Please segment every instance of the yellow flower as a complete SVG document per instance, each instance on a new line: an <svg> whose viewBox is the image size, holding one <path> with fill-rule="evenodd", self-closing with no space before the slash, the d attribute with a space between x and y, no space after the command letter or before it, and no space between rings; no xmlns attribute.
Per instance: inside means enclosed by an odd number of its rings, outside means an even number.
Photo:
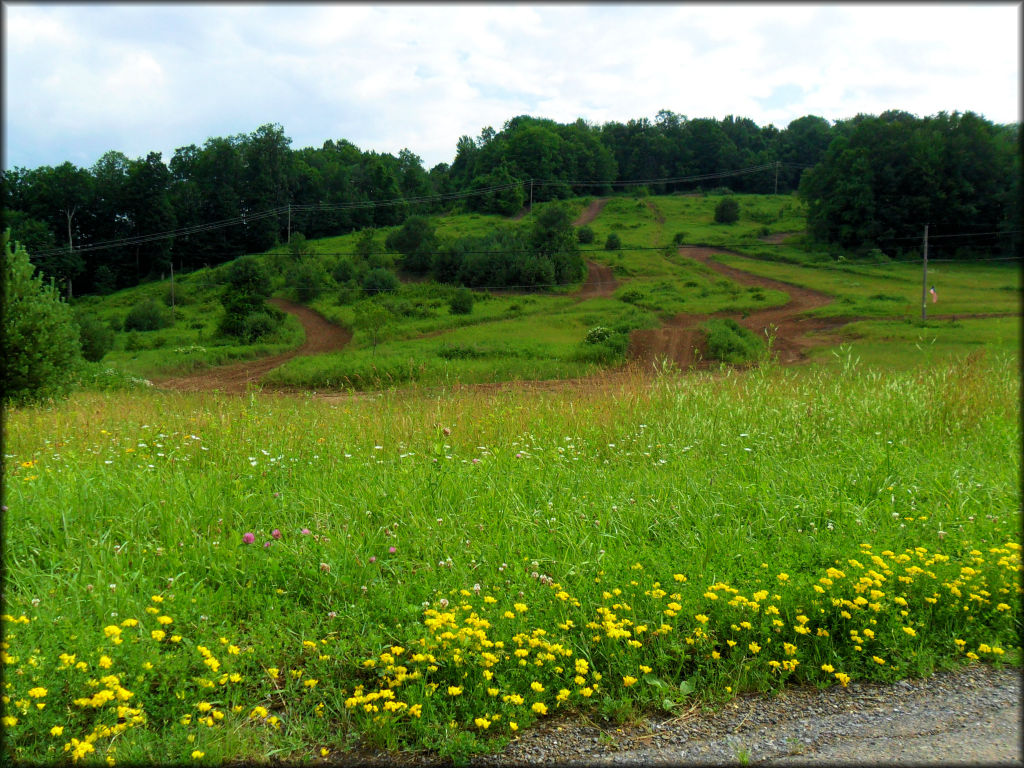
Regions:
<svg viewBox="0 0 1024 768"><path fill-rule="evenodd" d="M448 686L448 695L454 697L462 694L464 688L457 686Z"/></svg>
<svg viewBox="0 0 1024 768"><path fill-rule="evenodd" d="M544 687L539 682L533 681L535 682L531 682L531 689L538 693L544 691Z"/></svg>
<svg viewBox="0 0 1024 768"><path fill-rule="evenodd" d="M269 713L265 707L257 705L251 711L249 716L252 720L252 718L266 718Z"/></svg>
<svg viewBox="0 0 1024 768"><path fill-rule="evenodd" d="M27 692L27 696L34 698L42 698L46 696L48 692L46 688L40 687L34 687Z"/></svg>
<svg viewBox="0 0 1024 768"><path fill-rule="evenodd" d="M62 735L63 731L63 726L55 726L50 729L49 733L54 736L58 736Z"/></svg>
<svg viewBox="0 0 1024 768"><path fill-rule="evenodd" d="M542 715L547 714L547 708L545 704L541 702L535 702L531 707L532 711Z"/></svg>
<svg viewBox="0 0 1024 768"><path fill-rule="evenodd" d="M838 672L834 675L839 681L843 687L847 687L848 684L851 678L845 673Z"/></svg>
<svg viewBox="0 0 1024 768"><path fill-rule="evenodd" d="M781 573L777 575L777 578L780 582L784 582L789 580L789 575L785 573Z"/></svg>
<svg viewBox="0 0 1024 768"><path fill-rule="evenodd" d="M512 605L516 611L520 613L526 612L528 609L527 604L517 602Z"/></svg>
<svg viewBox="0 0 1024 768"><path fill-rule="evenodd" d="M162 641L166 637L166 633L162 630L152 630L150 634L152 638L158 642Z"/></svg>
<svg viewBox="0 0 1024 768"><path fill-rule="evenodd" d="M907 634L911 636L916 636L916 629L915 631L912 627L906 626L901 629Z"/></svg>
<svg viewBox="0 0 1024 768"><path fill-rule="evenodd" d="M110 668L112 665L112 661L109 657L105 655L101 655L98 663L100 667L105 668Z"/></svg>
<svg viewBox="0 0 1024 768"><path fill-rule="evenodd" d="M880 665L884 665L886 661L882 658L877 656L872 656L873 661Z"/></svg>
<svg viewBox="0 0 1024 768"><path fill-rule="evenodd" d="M170 637L170 641L173 643L179 643L182 639L180 635L174 635Z"/></svg>
<svg viewBox="0 0 1024 768"><path fill-rule="evenodd" d="M110 638L119 636L121 633L121 628L115 625L109 625L103 630L106 637Z"/></svg>
<svg viewBox="0 0 1024 768"><path fill-rule="evenodd" d="M307 679L303 681L303 685L307 687L312 688L316 686L319 680L311 678L307 678Z"/></svg>
<svg viewBox="0 0 1024 768"><path fill-rule="evenodd" d="M479 717L474 719L474 724L482 730L486 730L490 725L491 723L488 719Z"/></svg>
<svg viewBox="0 0 1024 768"><path fill-rule="evenodd" d="M518 730L518 724L514 721L509 721L509 724L510 730L514 732Z"/></svg>
<svg viewBox="0 0 1024 768"><path fill-rule="evenodd" d="M706 624L709 620L709 617L703 614L695 614L695 619L702 624Z"/></svg>
<svg viewBox="0 0 1024 768"><path fill-rule="evenodd" d="M197 706L200 712L207 712L212 709L212 705L207 702L200 702Z"/></svg>
<svg viewBox="0 0 1024 768"><path fill-rule="evenodd" d="M627 688L633 685L637 682L637 678L628 675L623 677L623 683Z"/></svg>
<svg viewBox="0 0 1024 768"><path fill-rule="evenodd" d="M275 667L271 667L264 670L267 672L268 676L274 679L278 677L279 673L279 669Z"/></svg>
<svg viewBox="0 0 1024 768"><path fill-rule="evenodd" d="M165 626L173 623L173 619L168 616L164 615L162 616L158 616L157 619L158 623Z"/></svg>
<svg viewBox="0 0 1024 768"><path fill-rule="evenodd" d="M194 750L191 754L191 759L198 760L204 757L205 753L199 750Z"/></svg>
<svg viewBox="0 0 1024 768"><path fill-rule="evenodd" d="M2 724L6 727L11 727L15 726L18 722L18 718L11 716L4 716L2 719Z"/></svg>
<svg viewBox="0 0 1024 768"><path fill-rule="evenodd" d="M752 653L757 654L761 650L761 646L754 642L748 644L749 649Z"/></svg>

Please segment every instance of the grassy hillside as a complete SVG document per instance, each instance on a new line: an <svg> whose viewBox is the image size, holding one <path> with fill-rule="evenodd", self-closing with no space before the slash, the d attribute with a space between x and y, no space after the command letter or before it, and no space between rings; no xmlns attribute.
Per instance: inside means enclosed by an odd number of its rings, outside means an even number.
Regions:
<svg viewBox="0 0 1024 768"><path fill-rule="evenodd" d="M686 255L691 246L714 246L730 250L714 259L749 273L814 289L834 297L834 301L811 312L822 317L868 318L838 332L834 345L847 341L867 360L889 365L916 360L916 344L960 353L988 345L1011 352L1019 345L1019 322L987 322L963 318L920 325L920 268L917 264L856 260L841 261L803 246L804 212L796 197L739 195L740 219L730 226L714 223L714 210L720 196L611 197L591 223L595 242L581 247L585 259L609 266L618 284L612 296L579 300L570 287L528 294L477 290L471 314L452 314L448 307L455 288L427 282L404 282L393 295L371 297L353 282L339 283L335 278L340 262L367 265L357 253L362 232L308 242L309 251L296 260L285 244L257 257L271 276L275 296L296 298L292 271L300 263L318 274L322 291L307 303L333 322L352 328L363 306L374 302L386 307L386 323L372 332L356 326L353 340L343 352L294 359L263 378L267 385L325 390L379 388L416 381L425 384L578 377L624 362L624 342L596 347L583 343L589 330L599 326L612 329L624 339L633 329L654 328L677 315L727 313L737 317L787 303L787 293L773 288L741 285ZM115 346L101 364L135 376L156 378L294 349L302 342L302 330L293 318L279 333L254 345L245 345L217 336L224 265L176 278L173 323L160 330L117 334ZM1017 267L996 263L967 264L935 263L929 268L929 283L935 285L941 301L928 307L930 314L1020 313L1021 279ZM118 328L133 305L152 298L170 316L170 285L165 280L82 302L83 306ZM529 225L490 215L464 214L435 219L440 238L483 234L496 228ZM397 256L382 251L388 228L375 231L376 263L394 270ZM592 198L569 201L577 216L586 210ZM609 250L603 247L610 235L618 235L622 246ZM829 350L814 350L812 358L831 361Z"/></svg>

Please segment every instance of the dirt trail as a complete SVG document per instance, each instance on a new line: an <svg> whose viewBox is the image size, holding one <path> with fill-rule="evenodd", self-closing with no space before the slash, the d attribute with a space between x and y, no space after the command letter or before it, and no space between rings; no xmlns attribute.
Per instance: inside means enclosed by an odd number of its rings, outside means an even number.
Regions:
<svg viewBox="0 0 1024 768"><path fill-rule="evenodd" d="M618 282L614 276L611 267L588 260L587 264L588 270L587 278L580 289L575 295L577 299L582 300L601 297L607 298L613 295L618 286Z"/></svg>
<svg viewBox="0 0 1024 768"><path fill-rule="evenodd" d="M227 393L244 393L249 385L257 383L262 376L293 357L315 355L340 350L348 344L352 337L351 331L331 323L318 313L304 306L282 299L270 299L271 303L297 317L305 330L306 339L301 347L279 355L204 370L185 376L153 381L158 388L186 391L208 391L217 390Z"/></svg>
<svg viewBox="0 0 1024 768"><path fill-rule="evenodd" d="M738 323L764 338L767 332L774 334L773 349L781 363L794 364L806 358L806 351L811 347L834 342L832 338L822 335L809 338L809 333L838 328L856 318L816 318L803 316L808 311L832 302L834 297L805 288L759 276L723 265L713 260L715 254L723 252L719 249L696 247L683 247L680 253L701 263L718 273L744 286L754 286L782 291L791 297L785 305L749 313L744 317L736 318ZM702 315L680 314L660 328L635 332L631 338L630 357L645 364L655 364L668 359L683 369L708 366L699 325L711 317L734 317L736 313L722 312Z"/></svg>
<svg viewBox="0 0 1024 768"><path fill-rule="evenodd" d="M592 201L584 211L573 222L573 226L580 227L588 224L595 220L603 208L608 203L609 198L599 198Z"/></svg>

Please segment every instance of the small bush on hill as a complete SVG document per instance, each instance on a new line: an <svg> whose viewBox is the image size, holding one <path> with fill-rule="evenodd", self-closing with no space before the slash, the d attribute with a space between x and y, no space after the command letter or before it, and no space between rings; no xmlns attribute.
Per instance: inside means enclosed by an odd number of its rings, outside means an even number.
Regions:
<svg viewBox="0 0 1024 768"><path fill-rule="evenodd" d="M379 267L370 270L367 274L363 281L363 288L365 292L372 295L381 293L392 292L398 289L399 283L397 277L392 273L386 269Z"/></svg>
<svg viewBox="0 0 1024 768"><path fill-rule="evenodd" d="M764 346L758 337L751 331L741 326L731 318L716 318L708 321L703 327L707 340L707 348L709 358L732 364L750 362L758 359L764 353Z"/></svg>
<svg viewBox="0 0 1024 768"><path fill-rule="evenodd" d="M123 325L125 331L153 331L166 327L170 322L170 315L154 299L147 299L136 304L130 309L125 318Z"/></svg>
<svg viewBox="0 0 1024 768"><path fill-rule="evenodd" d="M590 244L594 242L595 238L595 232L588 226L583 226L577 229L577 238L579 243L584 244Z"/></svg>
<svg viewBox="0 0 1024 768"><path fill-rule="evenodd" d="M98 362L113 348L115 335L114 330L97 316L93 314L79 313L76 318L79 330L83 358L89 362Z"/></svg>
<svg viewBox="0 0 1024 768"><path fill-rule="evenodd" d="M604 247L605 250L615 250L622 247L621 239L617 233L612 232L607 238Z"/></svg>
<svg viewBox="0 0 1024 768"><path fill-rule="evenodd" d="M449 303L449 308L450 314L457 315L468 315L472 313L474 300L473 294L471 290L467 288L460 288L455 291L452 296Z"/></svg>
<svg viewBox="0 0 1024 768"><path fill-rule="evenodd" d="M716 223L725 224L731 224L737 222L739 218L739 206L736 200L731 197L725 197L716 205L714 219Z"/></svg>

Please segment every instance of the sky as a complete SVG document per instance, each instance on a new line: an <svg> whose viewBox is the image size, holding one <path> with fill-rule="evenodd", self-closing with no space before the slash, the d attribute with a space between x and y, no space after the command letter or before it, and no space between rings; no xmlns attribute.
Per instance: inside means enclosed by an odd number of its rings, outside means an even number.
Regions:
<svg viewBox="0 0 1024 768"><path fill-rule="evenodd" d="M168 163L176 148L246 132L268 123L280 123L295 149L344 138L362 149L396 154L405 147L421 157L425 168L453 160L458 139L525 114L567 123L581 118L593 124L654 117L663 109L691 118L737 116L780 128L807 114L835 120L897 108L922 117L944 111L973 111L998 124L1020 121L1020 3L857 4L853 3L631 3L305 4L59 3L3 2L3 167L34 167L66 162L90 168L105 151L117 150L134 159L157 150Z"/></svg>

